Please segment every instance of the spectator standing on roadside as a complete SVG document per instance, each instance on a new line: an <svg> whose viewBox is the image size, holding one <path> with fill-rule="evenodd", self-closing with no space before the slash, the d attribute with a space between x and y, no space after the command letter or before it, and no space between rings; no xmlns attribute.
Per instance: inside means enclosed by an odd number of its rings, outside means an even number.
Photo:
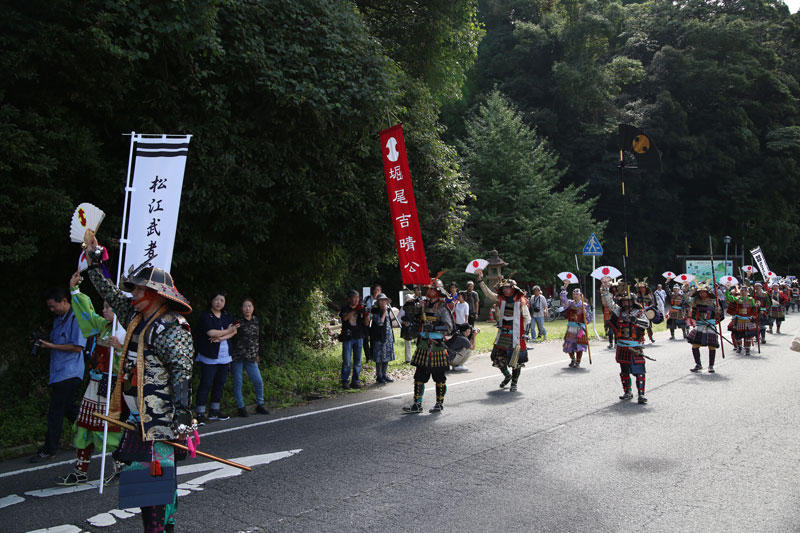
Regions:
<svg viewBox="0 0 800 533"><path fill-rule="evenodd" d="M466 291L464 294L464 298L469 308L468 321L470 325L474 327L475 321L479 312L479 304L480 300L479 295L474 289L474 282L470 280L466 285Z"/></svg>
<svg viewBox="0 0 800 533"><path fill-rule="evenodd" d="M654 294L655 294L656 303L659 310L662 314L662 316L666 316L666 304L667 294L665 290L663 289L662 284L657 284L657 288Z"/></svg>
<svg viewBox="0 0 800 533"><path fill-rule="evenodd" d="M405 303L399 312L398 316L401 326L401 336L404 340L404 348L405 362L410 363L412 359L411 343L417 336L419 315L421 314L422 305L419 293L421 292L418 287L414 289L414 294L406 295Z"/></svg>
<svg viewBox="0 0 800 533"><path fill-rule="evenodd" d="M363 300L363 304L368 317L370 317L371 310L375 306L378 297L382 291L382 286L376 283L371 286L369 295ZM363 348L366 359L370 360L374 359L372 355L371 339L369 335L365 333L363 340ZM369 327L369 322L367 322L367 327Z"/></svg>
<svg viewBox="0 0 800 533"><path fill-rule="evenodd" d="M227 378L229 365L232 361L228 340L234 337L237 333L238 324L234 324L234 319L225 309L227 294L222 291L216 291L209 302L209 309L203 312L200 318L200 325L197 337L197 361L200 365L201 377L196 399L196 411L198 423L202 425L211 420L226 420L230 418L221 411L221 403L224 385ZM209 391L211 396L209 413L206 416L206 404L209 398Z"/></svg>
<svg viewBox="0 0 800 533"><path fill-rule="evenodd" d="M454 321L456 326L468 324L469 307L465 300L463 292L459 292L457 298L457 302L454 309Z"/></svg>
<svg viewBox="0 0 800 533"><path fill-rule="evenodd" d="M544 324L545 320L548 316L548 308L547 301L538 285L535 285L532 290L533 291L530 302L530 308L532 321L531 332L532 337L536 329L538 331L535 337L536 339L547 340L547 333Z"/></svg>
<svg viewBox="0 0 800 533"><path fill-rule="evenodd" d="M371 318L370 335L373 348L373 357L376 367L376 381L381 384L395 381L388 374L388 368L389 362L394 360L394 333L392 325L392 320L391 301L385 294L381 293L376 299L376 303L373 307L371 312L372 316Z"/></svg>
<svg viewBox="0 0 800 533"><path fill-rule="evenodd" d="M49 340L39 339L39 346L50 350L50 365L48 386L50 390L50 401L47 418L47 428L44 444L29 461L33 463L49 460L55 455L59 445L64 417L74 423L78 415L78 407L76 403L76 396L83 379L85 369L84 364L83 352L86 342L72 310L68 292L61 286L47 291L44 296L45 302L50 312L55 316Z"/></svg>
<svg viewBox="0 0 800 533"><path fill-rule="evenodd" d="M340 377L342 386L345 389L349 387L355 389L361 388L360 376L361 366L361 357L364 339L369 323L369 314L364 305L360 302L359 293L352 289L348 294L348 300L341 310L340 315L342 326L340 337L342 344L342 364ZM352 378L349 376L352 369Z"/></svg>
<svg viewBox="0 0 800 533"><path fill-rule="evenodd" d="M455 307L458 301L458 290L456 282L452 282L449 286L448 295L445 299L445 301L449 310L454 314Z"/></svg>
<svg viewBox="0 0 800 533"><path fill-rule="evenodd" d="M248 416L242 393L243 377L243 369L247 374L254 388L257 402L256 412L260 414L270 414L264 405L264 386L258 363L261 344L261 325L260 320L254 313L254 301L250 298L244 298L241 308L241 317L238 321L240 325L236 335L231 342L231 353L232 361L231 365L233 376L233 390L239 416L244 417Z"/></svg>

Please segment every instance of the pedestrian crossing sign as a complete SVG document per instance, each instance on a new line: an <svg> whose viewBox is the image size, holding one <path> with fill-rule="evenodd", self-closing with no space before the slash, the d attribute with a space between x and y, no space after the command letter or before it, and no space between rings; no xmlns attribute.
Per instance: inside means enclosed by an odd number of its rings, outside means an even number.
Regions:
<svg viewBox="0 0 800 533"><path fill-rule="evenodd" d="M603 249L599 241L593 232L583 249L583 256L603 256Z"/></svg>

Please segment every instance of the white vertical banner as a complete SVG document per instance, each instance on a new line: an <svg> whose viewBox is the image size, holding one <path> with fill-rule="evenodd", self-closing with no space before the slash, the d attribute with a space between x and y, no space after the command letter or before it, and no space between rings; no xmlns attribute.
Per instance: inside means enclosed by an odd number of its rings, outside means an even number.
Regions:
<svg viewBox="0 0 800 533"><path fill-rule="evenodd" d="M765 281L769 281L771 276L769 276L770 271L767 264L766 260L760 246L759 246L749 251L753 257L757 267Z"/></svg>
<svg viewBox="0 0 800 533"><path fill-rule="evenodd" d="M124 238L125 246L123 273L127 273L129 268L138 266L147 260L152 258L152 265L170 271L177 225L185 166L191 135L163 135L159 136L134 134L132 140L134 144L131 176L127 191L131 194Z"/></svg>

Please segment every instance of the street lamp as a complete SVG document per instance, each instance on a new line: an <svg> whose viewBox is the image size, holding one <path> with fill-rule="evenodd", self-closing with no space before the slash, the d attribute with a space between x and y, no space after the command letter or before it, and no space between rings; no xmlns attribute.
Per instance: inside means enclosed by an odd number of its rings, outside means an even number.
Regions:
<svg viewBox="0 0 800 533"><path fill-rule="evenodd" d="M727 275L731 275L732 273L727 271L728 265L727 266L728 256L728 247L731 242L732 242L732 238L730 236L726 235L724 238L725 248L725 274Z"/></svg>

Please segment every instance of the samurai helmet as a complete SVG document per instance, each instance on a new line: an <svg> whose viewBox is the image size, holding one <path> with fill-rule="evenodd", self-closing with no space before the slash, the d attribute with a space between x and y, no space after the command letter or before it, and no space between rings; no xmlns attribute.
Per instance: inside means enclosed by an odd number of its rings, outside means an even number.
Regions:
<svg viewBox="0 0 800 533"><path fill-rule="evenodd" d="M709 293L709 294L713 293L713 289L711 288L707 282L702 282L697 284L697 292L705 291Z"/></svg>
<svg viewBox="0 0 800 533"><path fill-rule="evenodd" d="M183 296L176 288L172 277L170 273L160 268L151 266L150 259L135 269L131 267L126 276L124 276L121 284L123 289L129 292L133 290L135 286L142 286L151 289L164 298L168 300L179 313L183 314L187 314L191 312L192 308L188 299Z"/></svg>
<svg viewBox="0 0 800 533"><path fill-rule="evenodd" d="M444 269L443 271L438 272L435 278L432 278L430 284L426 286L426 288L435 290L439 295L446 298L449 297L449 294L445 288L443 283L439 277L445 273Z"/></svg>
<svg viewBox="0 0 800 533"><path fill-rule="evenodd" d="M516 292L521 295L525 294L523 289L519 287L514 279L505 279L501 278L496 285L495 288L498 292L506 287L510 287Z"/></svg>

